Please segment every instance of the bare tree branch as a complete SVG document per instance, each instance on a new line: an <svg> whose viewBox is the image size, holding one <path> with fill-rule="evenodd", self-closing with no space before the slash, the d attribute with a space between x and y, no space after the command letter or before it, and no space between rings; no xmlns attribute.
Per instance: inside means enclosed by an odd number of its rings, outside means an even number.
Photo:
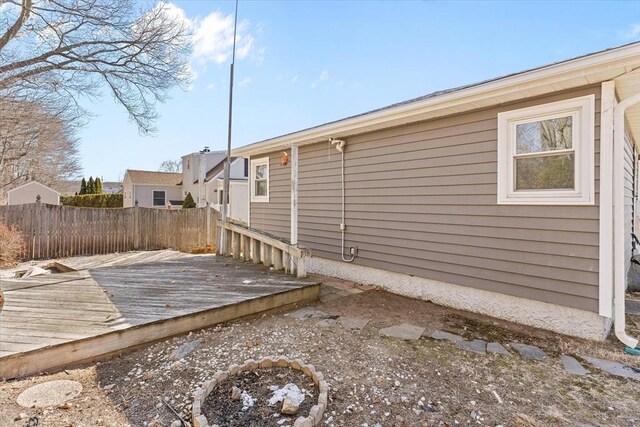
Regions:
<svg viewBox="0 0 640 427"><path fill-rule="evenodd" d="M78 109L73 115L81 116L81 98L100 96L103 87L107 87L116 102L123 106L142 134L154 133L156 119L155 104L166 100L168 91L175 86L184 86L191 79L188 65L191 35L185 23L178 16L172 16L166 4L161 2L146 8L138 8L139 4L133 0L52 0L33 2L29 0L15 1L0 13L0 20L13 23L0 39L0 96L31 102L63 95L66 107Z"/></svg>

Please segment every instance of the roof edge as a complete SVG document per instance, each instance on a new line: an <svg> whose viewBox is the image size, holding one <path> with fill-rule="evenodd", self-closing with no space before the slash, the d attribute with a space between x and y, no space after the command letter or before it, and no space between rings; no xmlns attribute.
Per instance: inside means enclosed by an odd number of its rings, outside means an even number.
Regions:
<svg viewBox="0 0 640 427"><path fill-rule="evenodd" d="M400 124L406 124L429 119L421 118L420 113L450 110L445 115L474 110L471 100L476 102L480 100L496 96L507 89L516 86L522 91L528 86L543 83L550 86L555 81L565 81L571 78L584 78L585 83L588 75L611 70L616 66L624 68L626 63L635 58L640 66L640 57L638 53L639 41L589 54L497 78L434 93L403 102L302 130L246 145L232 150L232 156L243 157L273 151L293 144L305 145L319 142L330 137L346 137ZM467 109L457 108L464 103L468 104ZM524 94L515 100L526 98ZM556 91L555 86L549 91Z"/></svg>
<svg viewBox="0 0 640 427"><path fill-rule="evenodd" d="M7 190L7 194L19 189L20 189L29 185L35 184L47 189L51 190L59 195L61 195L61 193L54 189L50 187L35 180L33 180L19 186L9 190Z"/></svg>

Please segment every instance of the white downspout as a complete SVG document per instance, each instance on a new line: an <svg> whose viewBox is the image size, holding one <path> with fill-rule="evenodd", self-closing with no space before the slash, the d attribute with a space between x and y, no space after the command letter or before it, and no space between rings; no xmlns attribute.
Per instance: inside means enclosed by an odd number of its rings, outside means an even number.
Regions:
<svg viewBox="0 0 640 427"><path fill-rule="evenodd" d="M614 109L614 169L613 173L614 211L614 329L617 338L628 347L634 349L638 346L639 341L626 333L625 306L626 277L625 270L625 234L631 230L625 230L624 215L624 158L625 132L625 112L627 108L640 102L640 93L623 100Z"/></svg>
<svg viewBox="0 0 640 427"><path fill-rule="evenodd" d="M599 314L606 318L613 319L613 289L614 285L613 264L613 193L613 170L614 142L613 138L614 128L614 111L616 103L615 86L614 81L602 82L601 109L600 140L600 199L599 214L600 218L599 225Z"/></svg>

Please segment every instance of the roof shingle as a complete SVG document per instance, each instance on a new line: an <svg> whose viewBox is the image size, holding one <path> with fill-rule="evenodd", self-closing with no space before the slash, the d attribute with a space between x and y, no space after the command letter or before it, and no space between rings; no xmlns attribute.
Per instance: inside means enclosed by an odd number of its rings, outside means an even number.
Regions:
<svg viewBox="0 0 640 427"><path fill-rule="evenodd" d="M182 180L182 174L180 173L134 170L129 169L127 172L133 184L144 185L164 185L168 186L173 185L179 185Z"/></svg>

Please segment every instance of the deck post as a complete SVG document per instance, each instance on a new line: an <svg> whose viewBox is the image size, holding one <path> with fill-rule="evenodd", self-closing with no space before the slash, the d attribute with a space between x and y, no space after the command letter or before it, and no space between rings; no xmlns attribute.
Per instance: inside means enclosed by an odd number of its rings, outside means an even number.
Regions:
<svg viewBox="0 0 640 427"><path fill-rule="evenodd" d="M236 232L232 232L232 254L234 259L240 259L241 234L240 236L240 234Z"/></svg>
<svg viewBox="0 0 640 427"><path fill-rule="evenodd" d="M255 239L251 239L251 252L252 260L254 264L258 264L261 263L261 243L259 240Z"/></svg>
<svg viewBox="0 0 640 427"><path fill-rule="evenodd" d="M283 269L283 252L282 250L275 247L272 247L272 257L274 270L278 271Z"/></svg>
<svg viewBox="0 0 640 427"><path fill-rule="evenodd" d="M242 235L242 244L243 260L248 262L251 258L250 252L251 248L251 239L248 237L250 236Z"/></svg>
<svg viewBox="0 0 640 427"><path fill-rule="evenodd" d="M289 273L290 271L290 256L288 252L287 251L283 251L282 254L282 262L285 273Z"/></svg>
<svg viewBox="0 0 640 427"><path fill-rule="evenodd" d="M232 231L228 229L225 229L224 234L224 255L227 256L231 256L232 254Z"/></svg>
<svg viewBox="0 0 640 427"><path fill-rule="evenodd" d="M261 245L262 249L262 260L264 266L269 267L271 266L271 250L272 246L267 244L263 241Z"/></svg>
<svg viewBox="0 0 640 427"><path fill-rule="evenodd" d="M306 257L302 256L298 258L297 275L298 278L305 278L307 277L306 264Z"/></svg>

